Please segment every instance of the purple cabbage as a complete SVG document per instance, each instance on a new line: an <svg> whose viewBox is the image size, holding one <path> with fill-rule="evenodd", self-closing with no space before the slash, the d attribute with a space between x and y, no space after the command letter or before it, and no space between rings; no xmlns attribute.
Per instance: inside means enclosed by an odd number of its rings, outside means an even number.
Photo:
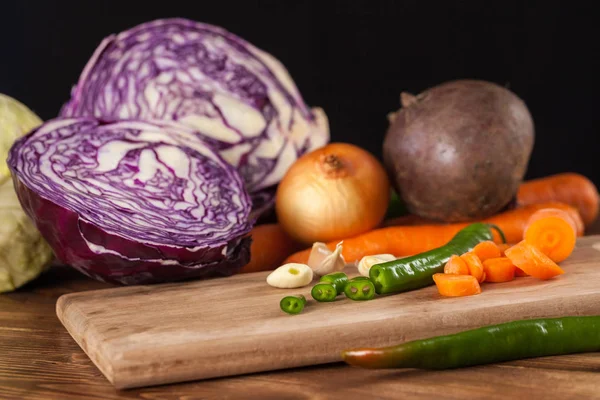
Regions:
<svg viewBox="0 0 600 400"><path fill-rule="evenodd" d="M194 132L182 126L165 122L122 121L108 123L86 118L52 119L16 142L10 150L8 162L20 202L61 261L74 267L89 276L107 282L126 284L139 284L232 274L249 261L250 201L239 173L204 142L198 140Z"/></svg>
<svg viewBox="0 0 600 400"><path fill-rule="evenodd" d="M268 209L273 200L274 188L293 162L304 153L322 146L329 141L328 121L322 109L307 107L286 69L278 60L237 36L221 28L184 19L165 19L145 23L116 35L109 36L99 46L85 67L68 103L61 109L61 115L67 117L95 117L103 120L134 119L155 119L176 121L189 127L218 150L221 156L239 171L253 200L255 212Z"/></svg>

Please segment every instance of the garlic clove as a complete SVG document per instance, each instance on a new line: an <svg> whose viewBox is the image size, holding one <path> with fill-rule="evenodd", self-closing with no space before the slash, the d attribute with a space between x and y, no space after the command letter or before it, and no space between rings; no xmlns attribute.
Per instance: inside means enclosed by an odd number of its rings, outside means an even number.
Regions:
<svg viewBox="0 0 600 400"><path fill-rule="evenodd" d="M323 276L334 272L338 272L343 270L346 264L346 263L342 255L343 247L343 241L336 245L336 249L323 259L321 263L315 268L314 266L313 269L314 273L319 276Z"/></svg>
<svg viewBox="0 0 600 400"><path fill-rule="evenodd" d="M269 285L278 288L298 288L306 286L310 284L313 278L313 270L308 265L299 263L289 263L279 267L269 274L266 280Z"/></svg>
<svg viewBox="0 0 600 400"><path fill-rule="evenodd" d="M315 242L312 247L311 252L309 256L307 264L310 268L314 270L318 268L328 256L332 254L332 251L327 247L325 243L319 242Z"/></svg>
<svg viewBox="0 0 600 400"><path fill-rule="evenodd" d="M377 255L371 255L363 257L358 264L358 270L361 276L369 277L369 271L372 266L377 264L395 260L398 258L391 254L379 254Z"/></svg>

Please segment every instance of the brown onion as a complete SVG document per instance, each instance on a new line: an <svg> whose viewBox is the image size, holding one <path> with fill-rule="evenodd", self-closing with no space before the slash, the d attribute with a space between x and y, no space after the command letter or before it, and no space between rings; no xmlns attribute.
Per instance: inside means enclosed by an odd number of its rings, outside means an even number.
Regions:
<svg viewBox="0 0 600 400"><path fill-rule="evenodd" d="M390 184L386 173L381 163L370 153L354 145L342 143L333 143L305 155L298 159L288 171L279 185L276 197L276 211L279 222L285 231L295 240L308 244L319 241L324 242L352 237L370 230L377 226L383 219L387 209L390 197Z"/></svg>

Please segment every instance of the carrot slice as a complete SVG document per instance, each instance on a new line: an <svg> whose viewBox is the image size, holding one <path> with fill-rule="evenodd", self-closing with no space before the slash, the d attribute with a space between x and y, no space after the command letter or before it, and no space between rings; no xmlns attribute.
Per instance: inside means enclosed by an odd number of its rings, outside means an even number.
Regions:
<svg viewBox="0 0 600 400"><path fill-rule="evenodd" d="M519 268L517 267L515 267L515 277L524 277L529 276L529 275Z"/></svg>
<svg viewBox="0 0 600 400"><path fill-rule="evenodd" d="M501 257L501 252L498 246L492 241L485 241L478 244L473 248L472 252L476 254L482 262L488 259Z"/></svg>
<svg viewBox="0 0 600 400"><path fill-rule="evenodd" d="M511 260L506 257L500 257L488 259L483 262L484 271L486 275L486 281L491 282L506 282L514 280L515 276L515 267Z"/></svg>
<svg viewBox="0 0 600 400"><path fill-rule="evenodd" d="M553 261L558 263L564 260L571 254L575 247L577 234L577 222L574 221L573 216L562 210L549 208L537 211L529 219L524 232L524 240L528 243L536 247L546 255Z"/></svg>
<svg viewBox="0 0 600 400"><path fill-rule="evenodd" d="M446 264L444 268L444 273L448 274L463 275L469 275L469 269L467 265L463 259L456 255L453 255Z"/></svg>
<svg viewBox="0 0 600 400"><path fill-rule="evenodd" d="M505 251L509 248L513 246L510 244L504 243L500 243L502 244L497 244L497 246L501 254L501 257L505 257Z"/></svg>
<svg viewBox="0 0 600 400"><path fill-rule="evenodd" d="M483 265L481 261L477 255L472 252L467 252L459 257L466 263L469 270L469 274L475 277L480 284L484 281L484 272Z"/></svg>
<svg viewBox="0 0 600 400"><path fill-rule="evenodd" d="M549 279L553 277L564 273L564 271L546 255L534 246L523 240L523 241L505 251L507 257L511 260L513 264L529 275L533 276L540 279Z"/></svg>
<svg viewBox="0 0 600 400"><path fill-rule="evenodd" d="M470 275L461 275L436 273L432 276L439 292L441 296L456 297L474 295L481 293L481 289L479 283L476 278Z"/></svg>

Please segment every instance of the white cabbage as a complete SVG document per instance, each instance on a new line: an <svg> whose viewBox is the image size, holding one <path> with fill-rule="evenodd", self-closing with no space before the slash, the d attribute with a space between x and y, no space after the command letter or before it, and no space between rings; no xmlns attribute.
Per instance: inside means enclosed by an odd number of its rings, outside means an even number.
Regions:
<svg viewBox="0 0 600 400"><path fill-rule="evenodd" d="M20 102L7 96L0 94L0 293L14 290L37 277L49 263L53 256L52 251L28 216L22 209L14 189L9 170L6 163L7 154L14 140L41 124L41 119Z"/></svg>

